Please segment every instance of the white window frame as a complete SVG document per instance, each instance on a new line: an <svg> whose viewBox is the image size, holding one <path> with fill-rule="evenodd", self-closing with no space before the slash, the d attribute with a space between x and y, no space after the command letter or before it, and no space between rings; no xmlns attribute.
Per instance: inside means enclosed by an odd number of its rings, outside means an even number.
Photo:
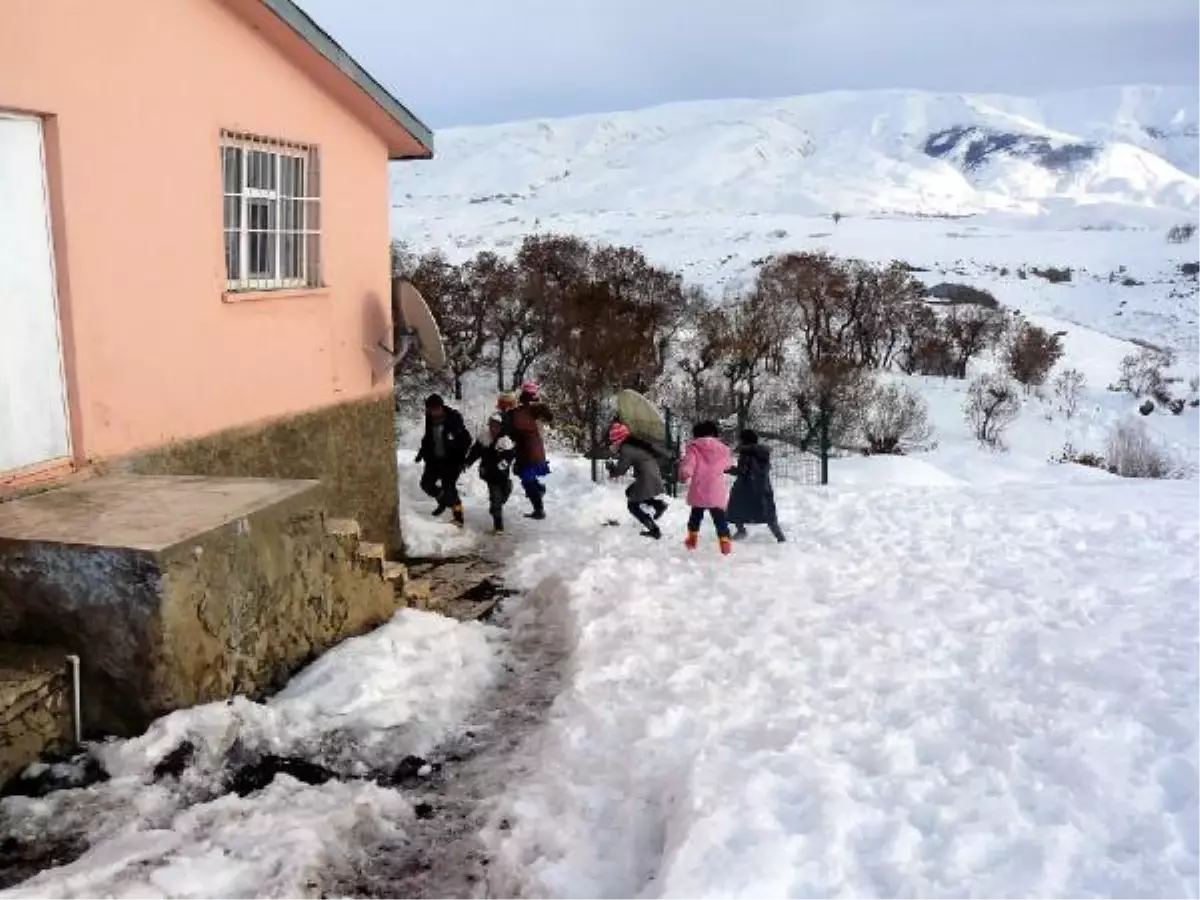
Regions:
<svg viewBox="0 0 1200 900"><path fill-rule="evenodd" d="M319 168L317 147L230 131L221 131L221 160L223 211L223 254L225 258L227 293L322 288ZM256 274L251 271L251 235L259 232L271 236L273 247L269 274ZM267 154L273 171L273 188L250 187L250 156L252 152ZM283 160L287 158L302 160L300 184L293 194L284 190ZM251 229L249 213L254 202L264 200L270 203L271 220L266 229ZM284 277L284 236L292 237L296 245L298 277ZM226 152L228 148L238 149L236 192L231 192L226 182ZM227 245L228 235L237 232L237 272L230 272ZM283 202L297 202L299 215L288 228L283 227ZM237 221L231 225L228 214L232 204L237 205Z"/></svg>

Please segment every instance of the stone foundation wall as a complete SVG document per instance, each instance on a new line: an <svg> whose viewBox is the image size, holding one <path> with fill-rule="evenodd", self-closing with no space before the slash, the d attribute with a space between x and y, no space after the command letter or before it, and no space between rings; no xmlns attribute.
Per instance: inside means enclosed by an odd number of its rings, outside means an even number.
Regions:
<svg viewBox="0 0 1200 900"><path fill-rule="evenodd" d="M71 736L70 687L67 675L65 653L50 649L0 643L0 784L5 783L43 752L67 745Z"/></svg>
<svg viewBox="0 0 1200 900"><path fill-rule="evenodd" d="M87 736L139 734L153 719L172 710L241 694L257 698L278 688L296 670L339 641L364 632L390 618L401 603L396 579L387 580L383 548L332 528L321 507L319 487L315 487L162 550L91 547L61 543L0 539L0 639L57 646L81 656L83 724Z"/></svg>
<svg viewBox="0 0 1200 900"><path fill-rule="evenodd" d="M331 515L357 519L369 540L383 543L391 556L399 553L398 481L393 397L389 396L342 404L255 427L235 429L199 439L178 442L120 462L113 470L144 474L193 475L321 480Z"/></svg>

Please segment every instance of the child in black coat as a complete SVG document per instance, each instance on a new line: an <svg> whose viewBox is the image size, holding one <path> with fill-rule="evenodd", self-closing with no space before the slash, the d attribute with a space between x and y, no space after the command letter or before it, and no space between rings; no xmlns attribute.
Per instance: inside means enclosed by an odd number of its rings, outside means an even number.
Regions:
<svg viewBox="0 0 1200 900"><path fill-rule="evenodd" d="M496 412L489 417L486 429L479 434L467 455L464 468L469 468L478 460L480 477L487 483L489 495L489 512L492 516L495 535L504 534L503 508L512 493L512 480L511 473L515 455L515 448L512 439L503 434L504 424L503 414Z"/></svg>
<svg viewBox="0 0 1200 900"><path fill-rule="evenodd" d="M728 521L737 528L732 537L736 540L746 537L746 524L766 524L778 542L785 542L785 537L778 523L775 501L770 475L770 449L760 442L756 432L746 429L741 432L736 465L727 472L736 476L727 510Z"/></svg>

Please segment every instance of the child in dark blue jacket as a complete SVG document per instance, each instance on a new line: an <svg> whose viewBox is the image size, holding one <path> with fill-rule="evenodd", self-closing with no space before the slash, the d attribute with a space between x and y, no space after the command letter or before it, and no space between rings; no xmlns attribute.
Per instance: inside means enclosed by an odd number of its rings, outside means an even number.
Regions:
<svg viewBox="0 0 1200 900"><path fill-rule="evenodd" d="M480 476L487 485L489 494L489 512L492 517L495 535L504 534L503 508L512 493L512 479L511 475L515 454L513 439L503 435L504 425L503 415L499 412L490 415L486 428L477 437L467 455L464 468L469 468L478 460Z"/></svg>

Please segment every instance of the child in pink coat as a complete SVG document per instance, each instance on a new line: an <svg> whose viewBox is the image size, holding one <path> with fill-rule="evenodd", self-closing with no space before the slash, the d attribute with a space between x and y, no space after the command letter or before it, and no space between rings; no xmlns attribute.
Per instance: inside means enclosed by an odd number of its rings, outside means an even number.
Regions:
<svg viewBox="0 0 1200 900"><path fill-rule="evenodd" d="M691 512L688 522L688 533L685 543L689 550L694 550L698 544L700 526L705 512L709 513L718 535L721 553L727 556L733 550L725 510L728 500L725 472L734 465L733 452L719 440L719 428L713 421L699 422L693 428L693 440L686 448L679 470L680 480L689 484L687 499Z"/></svg>

